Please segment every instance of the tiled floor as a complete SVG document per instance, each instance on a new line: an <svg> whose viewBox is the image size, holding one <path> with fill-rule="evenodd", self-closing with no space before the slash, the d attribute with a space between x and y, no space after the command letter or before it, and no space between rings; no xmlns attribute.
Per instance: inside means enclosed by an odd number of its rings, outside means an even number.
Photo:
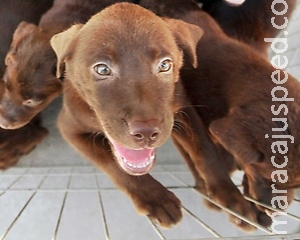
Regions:
<svg viewBox="0 0 300 240"><path fill-rule="evenodd" d="M227 238L248 239L300 239L300 190L292 205L288 209L289 215L278 219L287 221L280 230L288 231L288 235L282 236L270 236L270 230L262 228L251 234L244 233L236 228L229 222L226 213L208 210L202 203L203 197L192 188L193 180L189 172L183 163L180 157L170 141L158 151L158 163L152 173L154 177L174 192L182 200L184 217L181 223L173 229L165 230L157 227L145 217L138 215L129 199L116 189L109 179L81 157L62 140L55 126L55 119L61 103L59 98L55 103L50 106L44 114L45 124L51 131L50 136L34 151L20 162L17 166L6 171L0 172L0 240L100 240L104 239L119 240L151 240L162 239L175 240ZM300 6L294 14L293 19L287 30L289 47L286 55L289 59L289 66L288 71L300 80ZM235 183L239 186L241 173L234 176Z"/></svg>
<svg viewBox="0 0 300 240"><path fill-rule="evenodd" d="M202 203L203 197L191 187L193 179L183 164L169 165L157 165L153 172L153 176L174 192L181 200L183 204L184 217L181 223L171 230L165 230L155 226L148 219L137 214L131 202L118 190L114 186L107 177L91 166L35 167L19 167L11 169L0 174L0 239L11 240L80 240L84 239L93 240L110 239L114 240L155 239L175 239L179 240L236 237L248 239L255 236L260 236L263 240L270 234L270 230L262 228L250 235L240 231L227 221L227 217L224 213L208 210ZM300 227L300 194L297 199L289 208L289 212L294 214L280 219L288 221L284 229L290 234L299 233ZM239 173L234 178L236 184L240 184ZM300 234L294 235L290 239L300 238Z"/></svg>

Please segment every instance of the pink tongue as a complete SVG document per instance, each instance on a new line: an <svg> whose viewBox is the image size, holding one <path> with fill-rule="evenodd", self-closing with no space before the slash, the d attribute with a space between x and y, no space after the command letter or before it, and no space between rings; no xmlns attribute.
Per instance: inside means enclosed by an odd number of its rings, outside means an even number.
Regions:
<svg viewBox="0 0 300 240"><path fill-rule="evenodd" d="M121 146L115 143L113 143L113 144L115 148L121 156L131 163L138 164L145 163L152 154L154 150L155 149L144 149L140 150L128 149Z"/></svg>

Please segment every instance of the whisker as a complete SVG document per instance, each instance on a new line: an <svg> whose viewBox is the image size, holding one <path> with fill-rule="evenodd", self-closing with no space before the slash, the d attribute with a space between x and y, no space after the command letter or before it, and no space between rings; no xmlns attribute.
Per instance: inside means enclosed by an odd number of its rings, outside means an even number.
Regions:
<svg viewBox="0 0 300 240"><path fill-rule="evenodd" d="M98 132L93 133L88 136L88 140L90 143L92 147L96 146L96 140L99 135L102 134L102 131L98 131Z"/></svg>
<svg viewBox="0 0 300 240"><path fill-rule="evenodd" d="M189 136L192 131L192 130L189 124L190 120L190 119L189 115L185 112L184 111L180 111L176 113L181 116L177 118L176 117L174 123L175 131L180 133L181 132L185 131L185 133ZM186 119L187 119L187 121L183 120Z"/></svg>

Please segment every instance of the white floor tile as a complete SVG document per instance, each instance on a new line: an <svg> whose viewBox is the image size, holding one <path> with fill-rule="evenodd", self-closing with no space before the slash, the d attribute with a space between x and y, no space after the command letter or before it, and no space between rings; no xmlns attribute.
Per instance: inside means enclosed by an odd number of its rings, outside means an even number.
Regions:
<svg viewBox="0 0 300 240"><path fill-rule="evenodd" d="M52 239L57 223L58 218L62 203L64 194L56 192L37 192L34 196L12 227L5 238L5 240L15 240L19 239L26 240L48 240Z"/></svg>
<svg viewBox="0 0 300 240"><path fill-rule="evenodd" d="M98 192L84 192L79 191L75 192L69 192L66 199L59 225L57 235L55 240L81 240L85 239L90 240L96 240L105 239L104 222L103 224L102 214Z"/></svg>

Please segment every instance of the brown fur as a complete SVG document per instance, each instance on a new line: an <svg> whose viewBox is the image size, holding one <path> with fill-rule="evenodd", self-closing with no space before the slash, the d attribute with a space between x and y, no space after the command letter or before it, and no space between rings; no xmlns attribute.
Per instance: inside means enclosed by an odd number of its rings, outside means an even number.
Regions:
<svg viewBox="0 0 300 240"><path fill-rule="evenodd" d="M12 40L13 33L18 24L22 21L26 21L37 24L39 21L42 14L51 7L53 0L40 0L42 1L28 0L21 1L15 0L2 0L0 3L0 27L1 31L0 46L0 77L2 77L5 71L5 56L9 50L9 46ZM47 130L42 127L38 116L21 129L15 130L10 130L0 129L0 169L5 169L15 164L22 155L26 154L38 144L47 134ZM0 97L4 94L5 87L2 79L0 82ZM1 104L0 107L0 114L6 114L1 111Z"/></svg>
<svg viewBox="0 0 300 240"><path fill-rule="evenodd" d="M39 26L26 22L20 23L14 34L10 50L6 57L6 64L7 68L3 78L6 84L6 88L0 99L0 127L8 129L15 129L25 125L38 113L42 111L55 98L60 94L62 88L61 81L55 77L56 69L56 57L49 43L50 39L54 34L66 29L75 23L84 23L94 14L108 5L119 1L115 0L97 1L99 0L56 0L53 6L47 13L42 16Z"/></svg>
<svg viewBox="0 0 300 240"><path fill-rule="evenodd" d="M207 12L216 20L227 35L250 45L259 52L265 54L267 57L267 51L270 44L269 42L264 41L264 38L274 38L279 34L281 30L274 27L271 22L271 18L275 17L274 23L280 26L284 26L285 22L285 18L289 19L296 5L296 0L287 0L288 8L285 14L281 15L277 15L273 13L271 7L273 0L246 0L240 7L233 6L222 0L211 0L205 1L201 0L198 2L203 2L203 10ZM283 4L276 4L275 9L280 12L285 8Z"/></svg>
<svg viewBox="0 0 300 240"><path fill-rule="evenodd" d="M1 40L0 49L0 77L2 77L4 73L5 69L5 65L4 60L10 45L12 38L13 33L17 26L21 21L26 21L37 24L39 21L42 14L50 8L54 0L42 0L38 1L32 0L26 0L22 1L16 0L2 0L0 3L0 23L1 35L0 42ZM26 11L23 10L26 9Z"/></svg>
<svg viewBox="0 0 300 240"><path fill-rule="evenodd" d="M37 116L33 119L25 126L15 130L8 130L0 129L0 169L4 170L16 164L21 157L27 154L35 148L37 144L38 144L47 136L48 132L45 128L41 126L40 118L41 117Z"/></svg>
<svg viewBox="0 0 300 240"><path fill-rule="evenodd" d="M149 151L154 154L156 148L162 145L170 135L173 127L174 115L184 103L185 95L180 90L178 79L179 70L182 64L182 49L186 54L191 64L196 66L195 47L202 34L201 30L195 26L176 20L162 19L150 12L136 5L128 3L120 3L112 6L95 15L84 25L76 25L64 32L53 37L51 43L58 57L58 74L67 73L64 85L64 104L58 120L58 126L64 138L78 151L96 165L110 177L118 187L130 197L139 212L158 222L164 227L169 227L178 222L182 217L181 204L177 197L149 175L149 171L154 164L154 160L149 161L150 153L145 157L140 156ZM187 129L186 133L191 133L186 121L182 127ZM130 151L131 159L126 155ZM149 164L144 165L146 159ZM99 70L101 74L95 71Z"/></svg>
<svg viewBox="0 0 300 240"><path fill-rule="evenodd" d="M272 101L271 90L278 85L272 82L271 75L276 69L261 55L248 46L227 37L213 19L191 2L189 6L186 1L168 1L160 2L152 0L145 0L145 6L162 16L177 18L201 27L205 33L198 45L197 51L198 61L198 69L192 69L187 66L182 69L181 74L182 81L192 104L197 106L197 111L211 135L211 139L226 149L234 158L239 167L244 170L246 174L244 183L246 194L270 206L272 198L278 194L272 193L272 183L278 189L286 190L287 201L291 201L293 197L293 188L300 185L300 164L298 157L300 152L299 141L300 128L297 126L300 113L299 103L300 83L289 74L287 82L280 85L288 90L288 97L294 98L294 101ZM280 154L276 148L276 153L272 153L271 146L274 141L279 141L279 138L272 139L271 135L291 135L295 137L293 145L287 138L288 154L288 164L281 170L287 170L289 180L281 184L277 177L272 182L271 177L272 172L278 169L271 164L271 157L275 155L275 162L281 165L284 161L284 155ZM286 117L288 122L288 128L281 132L272 132L272 128L284 128L283 123L271 120L277 117ZM286 108L279 109L280 104L287 104L288 114L284 114ZM228 190L224 198L231 200L231 190ZM274 115L271 111L272 104L278 115ZM278 70L281 75L280 80L285 76L282 70ZM282 97L282 92L278 91L275 96ZM216 192L225 190L221 187L216 189ZM212 177L219 175L217 170ZM170 8L171 3L177 8ZM263 217L260 212L258 219ZM265 210L258 205L259 210ZM194 168L199 167L194 164Z"/></svg>

